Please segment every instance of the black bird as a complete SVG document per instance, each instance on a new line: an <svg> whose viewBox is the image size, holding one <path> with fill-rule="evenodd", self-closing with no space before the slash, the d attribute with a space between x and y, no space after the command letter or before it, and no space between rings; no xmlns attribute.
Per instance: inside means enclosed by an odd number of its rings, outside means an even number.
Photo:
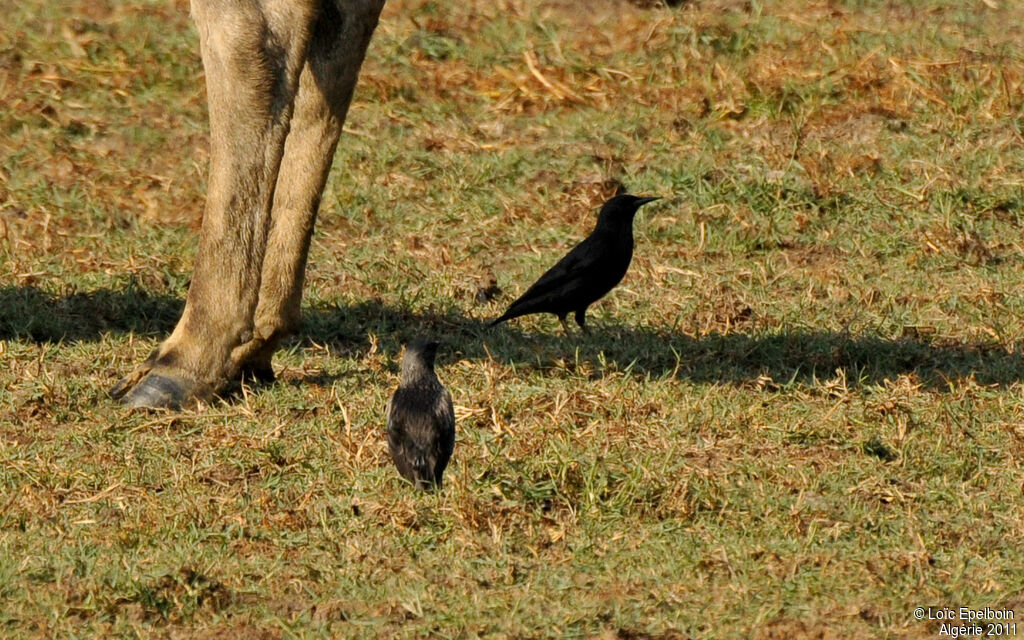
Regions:
<svg viewBox="0 0 1024 640"><path fill-rule="evenodd" d="M387 437L391 456L401 475L418 487L429 491L441 488L443 473L453 452L455 436L455 422L452 398L435 374L433 367L438 345L437 341L420 339L406 346L402 364L400 385L388 402L386 414Z"/></svg>
<svg viewBox="0 0 1024 640"><path fill-rule="evenodd" d="M585 315L587 307L604 296L622 280L631 261L633 249L632 223L639 206L660 198L620 194L610 199L601 208L594 231L544 274L498 318L492 321L489 327L524 315L546 312L555 314L568 334L566 315L575 311L575 322L586 332Z"/></svg>

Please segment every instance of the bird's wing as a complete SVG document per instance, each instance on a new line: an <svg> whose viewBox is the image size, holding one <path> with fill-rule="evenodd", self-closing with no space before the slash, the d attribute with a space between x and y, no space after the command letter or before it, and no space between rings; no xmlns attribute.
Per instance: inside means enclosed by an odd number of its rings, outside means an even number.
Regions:
<svg viewBox="0 0 1024 640"><path fill-rule="evenodd" d="M387 438L391 457L402 476L411 481L415 481L415 471L411 463L411 456L408 451L408 436L406 428L407 424L406 414L401 397L403 391L399 388L389 400L386 411Z"/></svg>
<svg viewBox="0 0 1024 640"><path fill-rule="evenodd" d="M414 388L397 390L390 404L388 424L389 442L394 438L406 448L429 449L439 432L448 431L454 428L454 409L446 409L442 412L438 407L446 401L451 408L451 398L443 388L439 391Z"/></svg>
<svg viewBox="0 0 1024 640"><path fill-rule="evenodd" d="M454 442L455 430L455 421L454 408L452 398L448 390L442 387L435 410L435 415L442 434L441 441L442 448L450 449Z"/></svg>
<svg viewBox="0 0 1024 640"><path fill-rule="evenodd" d="M417 411L412 410L413 399L405 388L399 388L393 395L388 404L387 413L387 421L389 437L403 438L409 436L410 425L415 419Z"/></svg>
<svg viewBox="0 0 1024 640"><path fill-rule="evenodd" d="M442 425L448 426L449 424L454 428L454 411L452 398L447 389L442 386L437 398L437 402L434 409L436 416Z"/></svg>
<svg viewBox="0 0 1024 640"><path fill-rule="evenodd" d="M448 390L442 387L435 410L435 415L438 421L440 428L437 439L435 443L437 460L435 480L440 487L443 471L447 466L453 453L455 440L455 423L454 408L452 398Z"/></svg>
<svg viewBox="0 0 1024 640"><path fill-rule="evenodd" d="M415 412L410 412L409 407L408 394L404 393L405 389L398 389L393 395L388 404L386 413L387 431L388 442L393 452L399 452L407 449L410 444L411 431L410 427L415 420Z"/></svg>
<svg viewBox="0 0 1024 640"><path fill-rule="evenodd" d="M556 291L585 276L588 272L600 259L601 253L599 243L592 235L581 242L549 269L518 299L510 307L510 311L522 303L535 300L552 292Z"/></svg>

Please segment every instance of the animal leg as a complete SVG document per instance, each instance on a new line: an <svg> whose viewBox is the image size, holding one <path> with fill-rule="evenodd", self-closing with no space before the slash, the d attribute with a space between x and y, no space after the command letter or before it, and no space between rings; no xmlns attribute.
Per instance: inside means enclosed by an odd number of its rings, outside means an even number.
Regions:
<svg viewBox="0 0 1024 640"><path fill-rule="evenodd" d="M150 358L112 390L110 394L132 407L177 407L195 399L207 399L224 388L239 372L242 346L251 342L272 204L294 100L318 8L314 0L192 0L192 11L198 29L208 94L211 135L211 164L207 199L196 262L182 317L173 331Z"/></svg>
<svg viewBox="0 0 1024 640"><path fill-rule="evenodd" d="M271 358L281 339L298 329L300 322L299 313L309 246L321 197L366 49L383 5L383 0L338 3L326 3L316 20L302 73L275 193L268 242L263 266L252 340L240 349L244 372L264 381L274 379Z"/></svg>
<svg viewBox="0 0 1024 640"><path fill-rule="evenodd" d="M586 308L580 309L575 312L574 317L575 321L581 329L583 333L587 334L591 333L586 325L586 317L585 319Z"/></svg>

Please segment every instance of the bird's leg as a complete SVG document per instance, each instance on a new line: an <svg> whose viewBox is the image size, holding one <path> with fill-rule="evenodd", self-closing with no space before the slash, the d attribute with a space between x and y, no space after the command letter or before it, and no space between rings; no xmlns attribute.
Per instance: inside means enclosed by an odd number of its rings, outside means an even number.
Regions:
<svg viewBox="0 0 1024 640"><path fill-rule="evenodd" d="M567 322L567 314L563 314L558 316L561 325L567 337L572 335L572 331L571 331Z"/></svg>
<svg viewBox="0 0 1024 640"><path fill-rule="evenodd" d="M574 319L584 333L589 335L590 331L586 325L586 321L585 316L586 309L582 309L576 311L574 315Z"/></svg>

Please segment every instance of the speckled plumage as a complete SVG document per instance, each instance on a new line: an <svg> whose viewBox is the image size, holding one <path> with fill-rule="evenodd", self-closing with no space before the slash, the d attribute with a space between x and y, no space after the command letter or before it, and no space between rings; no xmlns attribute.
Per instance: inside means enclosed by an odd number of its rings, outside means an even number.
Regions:
<svg viewBox="0 0 1024 640"><path fill-rule="evenodd" d="M441 489L443 473L454 450L455 430L454 410L451 396L438 379L433 368L438 342L419 340L407 346L403 359L400 385L388 402L386 415L387 435L390 454L401 475L418 487L427 490Z"/></svg>

